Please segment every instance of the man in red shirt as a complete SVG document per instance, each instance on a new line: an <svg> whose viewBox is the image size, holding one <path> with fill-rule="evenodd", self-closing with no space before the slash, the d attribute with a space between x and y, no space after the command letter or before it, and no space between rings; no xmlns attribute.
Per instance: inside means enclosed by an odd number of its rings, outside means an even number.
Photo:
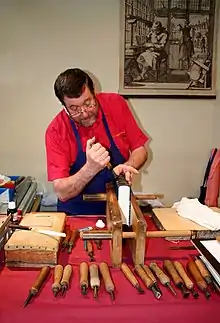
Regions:
<svg viewBox="0 0 220 323"><path fill-rule="evenodd" d="M89 202L83 200L83 194L88 194L101 193L105 192L106 183L113 180L112 172L105 166L110 162L114 168L114 172L118 175L123 173L129 184L131 185L132 175L138 173L138 169L144 164L147 159L147 152L145 145L148 141L148 137L140 130L125 101L120 95L104 93L95 94L93 81L88 74L79 69L68 69L59 75L56 80L54 86L55 94L63 106L63 110L57 114L47 128L45 137L48 175L48 180L53 182L55 192L58 198L58 212L64 212L69 215L85 214L105 214L105 202Z"/></svg>

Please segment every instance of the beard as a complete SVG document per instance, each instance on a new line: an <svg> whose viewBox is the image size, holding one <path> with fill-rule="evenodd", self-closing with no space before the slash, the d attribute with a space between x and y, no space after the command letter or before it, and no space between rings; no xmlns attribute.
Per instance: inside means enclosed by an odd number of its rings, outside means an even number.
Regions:
<svg viewBox="0 0 220 323"><path fill-rule="evenodd" d="M87 127L91 127L96 122L98 114L98 107L96 111L89 112L87 117L85 118L83 118L83 117L78 120L78 123L82 126Z"/></svg>

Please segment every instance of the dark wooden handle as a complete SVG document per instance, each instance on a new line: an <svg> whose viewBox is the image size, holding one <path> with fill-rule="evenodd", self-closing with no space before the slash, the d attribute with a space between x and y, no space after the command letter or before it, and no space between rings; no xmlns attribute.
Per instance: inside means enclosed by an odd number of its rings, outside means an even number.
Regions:
<svg viewBox="0 0 220 323"><path fill-rule="evenodd" d="M87 288L88 286L88 276L89 268L87 263L86 262L82 262L80 265L80 285L86 285Z"/></svg>
<svg viewBox="0 0 220 323"><path fill-rule="evenodd" d="M207 285L205 281L201 275L201 274L194 261L193 260L189 260L187 264L187 268L190 273L194 279L197 285L201 290L205 290L207 287Z"/></svg>
<svg viewBox="0 0 220 323"><path fill-rule="evenodd" d="M73 245L74 245L76 241L79 236L79 231L77 230L73 230L71 234L71 236L69 242L70 243Z"/></svg>
<svg viewBox="0 0 220 323"><path fill-rule="evenodd" d="M38 292L42 285L46 279L50 272L50 267L48 266L46 266L42 268L39 275L36 280L32 287L34 290Z"/></svg>
<svg viewBox="0 0 220 323"><path fill-rule="evenodd" d="M165 260L164 263L164 268L172 278L176 286L180 285L178 284L183 284L183 281L181 277L180 277L173 264L170 260Z"/></svg>
<svg viewBox="0 0 220 323"><path fill-rule="evenodd" d="M114 291L114 284L111 277L108 265L106 264L108 263L103 262L101 264L100 262L99 268L104 281L106 291L109 292Z"/></svg>
<svg viewBox="0 0 220 323"><path fill-rule="evenodd" d="M178 273L183 280L187 288L190 290L193 288L193 283L190 279L185 271L184 267L183 266L180 262L176 261L173 262L174 266L176 269Z"/></svg>
<svg viewBox="0 0 220 323"><path fill-rule="evenodd" d="M93 245L91 241L87 241L87 252L88 254L93 253Z"/></svg>
<svg viewBox="0 0 220 323"><path fill-rule="evenodd" d="M67 244L71 236L71 230L68 228L65 229L66 236L63 241L63 244Z"/></svg>
<svg viewBox="0 0 220 323"><path fill-rule="evenodd" d="M150 288L153 284L153 282L150 278L146 273L144 269L143 269L141 265L136 265L135 267L135 271L137 274L141 279L143 281L147 288Z"/></svg>
<svg viewBox="0 0 220 323"><path fill-rule="evenodd" d="M134 275L129 267L124 263L121 264L121 269L126 278L128 279L133 286L135 286L139 285L138 281Z"/></svg>

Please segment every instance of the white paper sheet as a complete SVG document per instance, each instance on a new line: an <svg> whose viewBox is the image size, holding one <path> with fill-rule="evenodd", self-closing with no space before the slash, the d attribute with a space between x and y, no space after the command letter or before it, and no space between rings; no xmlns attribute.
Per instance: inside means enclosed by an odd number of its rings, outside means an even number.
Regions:
<svg viewBox="0 0 220 323"><path fill-rule="evenodd" d="M219 242L216 240L206 240L204 241L200 241L203 246L213 255L213 258L214 256L219 263L220 263L220 242Z"/></svg>

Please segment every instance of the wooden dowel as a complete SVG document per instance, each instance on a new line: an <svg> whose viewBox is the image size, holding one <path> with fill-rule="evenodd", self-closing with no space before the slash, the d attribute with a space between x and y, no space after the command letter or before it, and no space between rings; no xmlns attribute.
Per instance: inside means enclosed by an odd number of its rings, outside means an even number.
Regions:
<svg viewBox="0 0 220 323"><path fill-rule="evenodd" d="M83 196L83 200L88 201L106 201L106 194L104 193L99 193L95 194L84 194ZM164 195L162 194L134 194L136 200L148 200L163 199L164 197Z"/></svg>
<svg viewBox="0 0 220 323"><path fill-rule="evenodd" d="M148 200L163 199L164 197L164 195L162 194L134 194L135 198L138 200Z"/></svg>
<svg viewBox="0 0 220 323"><path fill-rule="evenodd" d="M162 231L147 231L146 234L146 238L156 238L175 237L188 237L190 238L194 236L196 232L195 231L185 230L166 230ZM112 233L111 231L103 230L93 230L89 232L81 232L80 235L82 239L88 240L97 239L110 240L112 237ZM128 239L132 239L137 237L135 232L123 232L122 234L122 238Z"/></svg>

